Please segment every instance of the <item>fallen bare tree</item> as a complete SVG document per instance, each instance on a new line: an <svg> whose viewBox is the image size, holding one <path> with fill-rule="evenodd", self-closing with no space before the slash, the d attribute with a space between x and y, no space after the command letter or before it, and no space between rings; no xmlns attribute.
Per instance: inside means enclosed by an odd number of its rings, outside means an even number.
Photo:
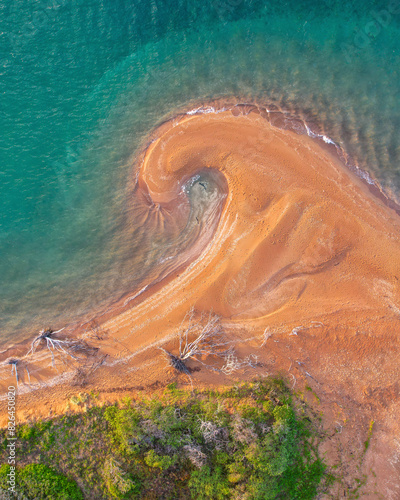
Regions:
<svg viewBox="0 0 400 500"><path fill-rule="evenodd" d="M6 362L7 365L11 365L11 375L15 374L17 385L18 387L19 383L18 366L21 365L21 361L19 359L11 358L13 359L8 359ZM30 385L30 376L28 368L24 365L23 364L22 368L25 368L26 373L27 373L29 383Z"/></svg>
<svg viewBox="0 0 400 500"><path fill-rule="evenodd" d="M200 363L205 364L200 358L207 356L226 358L232 351L232 341L227 341L224 332L220 323L220 317L210 312L207 318L202 314L196 322L194 317L196 312L192 308L181 323L187 325L184 329L181 327L179 333L179 354L175 355L162 347L160 348L167 356L171 366L180 372L190 376L190 372L185 362L190 359L194 359ZM211 366L204 365L211 368Z"/></svg>
<svg viewBox="0 0 400 500"><path fill-rule="evenodd" d="M227 340L225 333L220 322L220 317L211 312L207 315L201 314L195 318L195 310L192 308L185 317L178 331L179 341L179 354L174 354L163 347L159 347L165 354L170 364L177 372L185 374L191 379L191 369L185 364L190 358L200 363L208 369L227 375L231 375L237 371L248 367L255 368L259 365L258 356L251 354L242 359L238 358L235 352L234 346L235 340ZM223 361L223 364L219 363L220 368L214 364L210 364L203 361L204 358L209 356Z"/></svg>
<svg viewBox="0 0 400 500"><path fill-rule="evenodd" d="M65 355L75 360L83 359L77 353L81 353L87 356L97 352L98 348L94 348L90 346L84 341L80 339L76 340L66 339L63 340L54 338L54 334L61 332L65 328L55 331L49 328L40 331L39 335L35 338L31 344L31 347L27 354L27 356L36 352L36 350L40 344L45 343L48 350L50 351L52 359L52 365L55 366L55 358L54 354L58 352L62 355Z"/></svg>
<svg viewBox="0 0 400 500"><path fill-rule="evenodd" d="M171 366L176 370L181 373L183 373L189 376L190 376L190 372L183 360L179 357L172 354L172 353L161 347L159 349L163 351L166 355L168 359Z"/></svg>

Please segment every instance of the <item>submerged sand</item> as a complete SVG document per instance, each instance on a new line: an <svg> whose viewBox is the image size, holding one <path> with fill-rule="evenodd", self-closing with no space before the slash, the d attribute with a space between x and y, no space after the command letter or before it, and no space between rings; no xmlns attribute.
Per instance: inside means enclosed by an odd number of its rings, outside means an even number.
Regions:
<svg viewBox="0 0 400 500"><path fill-rule="evenodd" d="M374 469L377 477L365 487L371 499L377 491L386 498L400 498L400 434L397 416L400 409L399 365L400 273L400 216L378 197L327 148L308 136L273 126L268 114L236 108L216 113L184 115L161 126L153 133L150 143L139 158L139 175L133 178L129 193L152 213L145 219L162 230L179 232L190 223L190 212L183 188L199 171L211 176L220 189L210 209L199 219L193 240L160 275L162 279L139 295L134 292L97 320L100 328L82 328L74 332L66 330L59 338L75 335L97 349L81 362L59 354L53 368L50 353L41 345L33 356L25 357L27 346L22 345L3 353L2 360L19 357L20 379L18 418L22 420L64 411L69 398L85 382L85 390L97 390L108 400L111 392L121 393L165 383L173 377L158 346L175 350L178 327L190 309L219 314L227 336L236 341L238 357L257 354L259 364L230 378L191 362L194 383L219 385L243 378L280 372L287 376L295 389L309 385L318 394L327 432L332 432L332 439L324 447L332 464L341 465L345 481L351 482L358 466L350 448L361 455L370 420L375 419L375 438L361 464L365 471ZM10 374L10 365L2 365L0 386L3 394L9 385L15 385L15 376ZM180 218L176 224L168 223L171 218Z"/></svg>

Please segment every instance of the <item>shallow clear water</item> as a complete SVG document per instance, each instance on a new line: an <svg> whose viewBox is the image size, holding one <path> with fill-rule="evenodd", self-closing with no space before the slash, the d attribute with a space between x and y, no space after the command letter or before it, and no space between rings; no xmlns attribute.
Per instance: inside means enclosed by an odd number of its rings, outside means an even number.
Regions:
<svg viewBox="0 0 400 500"><path fill-rule="evenodd" d="M150 0L131 2L124 0L23 0L17 4L0 0L0 338L7 342L26 337L42 326L58 327L140 286L153 265L174 254L171 241L145 238L140 231L140 216L127 202L127 181L132 175L132 158L148 132L169 115L214 98L234 96L243 101L274 102L300 116L342 146L359 165L371 172L394 198L400 199L400 77L400 1L379 2L357 1L342 3L334 0L267 2L243 0L174 0Z"/></svg>

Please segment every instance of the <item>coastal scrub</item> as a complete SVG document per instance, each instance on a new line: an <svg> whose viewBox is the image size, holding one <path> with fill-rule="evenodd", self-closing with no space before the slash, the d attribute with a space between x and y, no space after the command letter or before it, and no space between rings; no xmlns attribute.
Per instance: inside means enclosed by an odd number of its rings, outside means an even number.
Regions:
<svg viewBox="0 0 400 500"><path fill-rule="evenodd" d="M331 480L317 451L318 435L304 403L295 399L282 381L275 379L264 379L218 391L183 391L172 384L162 392L149 397L142 393L133 394L134 399L125 398L120 403L103 407L89 405L84 413L64 416L19 427L17 483L26 498L61 499L96 498L100 499L117 498L155 499L159 498L213 500L235 498L261 500L284 498L310 500ZM2 456L6 454L7 441L2 430ZM0 471L0 487L4 489L5 465Z"/></svg>

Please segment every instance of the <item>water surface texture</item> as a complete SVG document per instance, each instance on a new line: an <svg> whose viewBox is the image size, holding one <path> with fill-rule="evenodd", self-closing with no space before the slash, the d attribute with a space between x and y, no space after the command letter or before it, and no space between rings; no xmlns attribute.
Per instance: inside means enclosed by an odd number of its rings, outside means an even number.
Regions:
<svg viewBox="0 0 400 500"><path fill-rule="evenodd" d="M400 200L400 78L400 1L379 2L294 1L274 2L243 0L151 0L130 2L123 0L22 0L18 2L0 1L0 340L6 344L29 336L42 326L60 327L123 296L165 276L172 268L169 263L186 253L198 235L204 217L216 225L225 194L223 181L207 172L183 181L182 201L160 215L155 206L143 214L146 196L130 188L138 167L133 160L152 129L166 118L216 99L273 104L305 119L310 127L341 145L355 163L370 173L393 199ZM141 230L151 217L153 231Z"/></svg>

